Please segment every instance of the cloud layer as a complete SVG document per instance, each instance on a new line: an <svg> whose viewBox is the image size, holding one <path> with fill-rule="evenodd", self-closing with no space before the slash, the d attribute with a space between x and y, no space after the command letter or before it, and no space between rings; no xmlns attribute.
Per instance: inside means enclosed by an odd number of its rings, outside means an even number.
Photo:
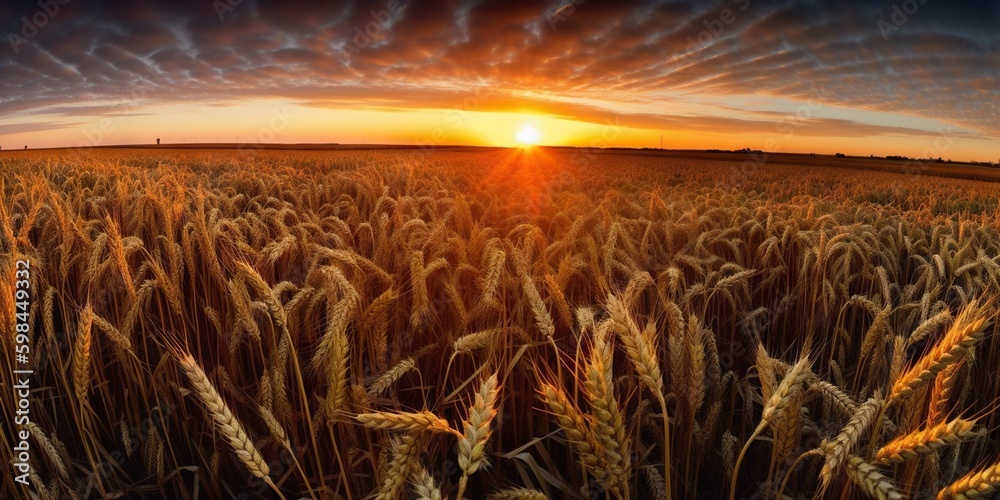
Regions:
<svg viewBox="0 0 1000 500"><path fill-rule="evenodd" d="M108 0L91 3L67 0L47 0L0 5L6 42L0 49L0 117L58 114L67 118L137 111L146 105L196 101L218 103L249 98L279 97L315 106L378 108L452 108L479 87L496 91L487 108L501 110L526 107L578 120L599 122L610 108L617 108L625 124L650 128L667 127L701 130L774 128L774 117L767 112L726 115L725 99L756 96L937 119L986 138L1000 137L1000 33L1000 4L992 0L773 1L755 0L624 2L593 0L571 2L434 0L427 1L331 2L228 0L174 1ZM927 134L906 123L859 123L855 120L827 118L818 122L812 133L830 135ZM697 113L672 111L672 104L693 101L720 104Z"/></svg>

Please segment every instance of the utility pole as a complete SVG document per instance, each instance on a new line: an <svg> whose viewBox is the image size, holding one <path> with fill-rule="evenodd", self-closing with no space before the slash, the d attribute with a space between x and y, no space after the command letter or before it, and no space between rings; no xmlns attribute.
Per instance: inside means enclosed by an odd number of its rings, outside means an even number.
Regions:
<svg viewBox="0 0 1000 500"><path fill-rule="evenodd" d="M663 135L661 132L660 137L660 149L662 150L664 148L663 141Z"/></svg>

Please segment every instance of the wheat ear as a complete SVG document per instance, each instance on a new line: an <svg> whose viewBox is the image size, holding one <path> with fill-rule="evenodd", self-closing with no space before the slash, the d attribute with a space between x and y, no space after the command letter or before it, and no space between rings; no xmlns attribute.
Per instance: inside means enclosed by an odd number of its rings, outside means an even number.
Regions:
<svg viewBox="0 0 1000 500"><path fill-rule="evenodd" d="M42 429L33 422L29 422L24 426L44 451L49 460L55 468L61 478L65 479L69 479L67 468L56 447L46 435Z"/></svg>
<svg viewBox="0 0 1000 500"><path fill-rule="evenodd" d="M493 493L494 494L488 495L487 500L547 500L546 495L541 492L535 490L524 488L512 488Z"/></svg>
<svg viewBox="0 0 1000 500"><path fill-rule="evenodd" d="M460 337L453 343L453 356L470 352L492 346L497 339L506 332L506 328L495 328L493 329L483 330L467 334Z"/></svg>
<svg viewBox="0 0 1000 500"><path fill-rule="evenodd" d="M833 439L824 443L820 448L826 458L820 474L822 483L821 492L825 490L846 460L884 402L881 397L876 396L868 400L860 406L849 421L837 436Z"/></svg>
<svg viewBox="0 0 1000 500"><path fill-rule="evenodd" d="M846 469L849 478L866 492L879 500L898 500L904 498L903 493L898 490L889 478L880 473L873 465L869 464L859 457L855 456L851 456L848 460Z"/></svg>
<svg viewBox="0 0 1000 500"><path fill-rule="evenodd" d="M262 419L265 423L273 438L279 442L283 446L287 449L291 450L290 442L281 424L269 408L262 405L258 408Z"/></svg>
<svg viewBox="0 0 1000 500"><path fill-rule="evenodd" d="M348 385L350 350L350 344L347 334L347 324L357 305L358 297L357 293L348 293L347 297L335 305L331 312L328 325L314 359L326 359L329 364L327 365L329 386L326 401L327 417L332 421L336 420L338 412L345 408L348 395Z"/></svg>
<svg viewBox="0 0 1000 500"><path fill-rule="evenodd" d="M898 377L893 385L890 401L909 395L926 384L945 368L961 359L976 342L981 339L986 322L986 318L981 308L973 300L960 314L943 338L934 346L932 350L907 371Z"/></svg>
<svg viewBox="0 0 1000 500"><path fill-rule="evenodd" d="M963 360L949 365L936 376L934 385L929 397L928 410L927 425L933 425L945 419L949 412L949 405L953 395L955 385L957 381L958 370L963 364Z"/></svg>
<svg viewBox="0 0 1000 500"><path fill-rule="evenodd" d="M837 409L840 414L848 418L854 415L859 406L844 392L838 387L821 379L817 379L810 382L810 391L818 394L833 407Z"/></svg>
<svg viewBox="0 0 1000 500"><path fill-rule="evenodd" d="M383 473L384 477L381 486L374 496L375 500L396 500L401 492L412 469L416 464L421 449L422 437L417 434L404 434L392 441L393 457Z"/></svg>
<svg viewBox="0 0 1000 500"><path fill-rule="evenodd" d="M603 485L607 486L608 472L601 448L594 438L588 427L586 420L568 399L563 391L549 384L543 384L540 391L543 399L559 425L563 430L588 473L596 479Z"/></svg>
<svg viewBox="0 0 1000 500"><path fill-rule="evenodd" d="M670 498L665 481L656 468L652 467L642 467L646 474L647 484L655 499L664 500Z"/></svg>
<svg viewBox="0 0 1000 500"><path fill-rule="evenodd" d="M401 361L380 376L372 384L367 391L369 397L373 398L379 396L387 390L404 375L408 372L416 369L415 359L412 356Z"/></svg>
<svg viewBox="0 0 1000 500"><path fill-rule="evenodd" d="M612 356L611 346L606 337L610 325L602 323L597 329L589 362L586 371L585 388L594 416L594 433L603 450L608 467L612 492L617 495L625 492L631 473L630 441L625 430L624 420L614 395Z"/></svg>
<svg viewBox="0 0 1000 500"><path fill-rule="evenodd" d="M973 471L940 490L937 495L937 500L958 499L963 500L970 499L985 498L989 495L997 491L1000 486L1000 461L998 463L977 471Z"/></svg>
<svg viewBox="0 0 1000 500"><path fill-rule="evenodd" d="M750 444L767 426L773 420L779 417L799 394L802 384L809 380L812 375L809 369L808 355L804 355L797 363L793 365L765 403L761 422L744 445L734 466L730 490L730 500L735 500L737 483L736 479L744 456Z"/></svg>
<svg viewBox="0 0 1000 500"><path fill-rule="evenodd" d="M763 430L769 422L780 416L790 403L793 397L799 393L803 384L811 378L812 374L809 369L809 364L808 355L804 356L794 365L791 368L765 404L762 416L762 420L755 432L759 432Z"/></svg>
<svg viewBox="0 0 1000 500"><path fill-rule="evenodd" d="M671 491L670 470L671 465L670 456L670 441L669 418L664 395L664 386L656 349L655 328L649 327L640 331L623 301L613 296L608 297L608 309L615 329L624 346L628 357L639 376L640 381L649 388L660 404L663 418L664 443L663 447L664 461L664 481L666 491ZM648 273L643 273L651 283Z"/></svg>
<svg viewBox="0 0 1000 500"><path fill-rule="evenodd" d="M898 463L925 455L933 453L943 447L976 437L978 433L973 431L975 420L971 421L960 419L956 419L949 422L942 422L936 425L901 436L888 443L878 450L875 457L876 463Z"/></svg>
<svg viewBox="0 0 1000 500"><path fill-rule="evenodd" d="M428 411L410 413L406 412L400 413L379 412L359 414L355 418L367 427L377 429L390 430L415 434L425 431L433 431L449 433L461 436L457 431L451 428L447 421Z"/></svg>
<svg viewBox="0 0 1000 500"><path fill-rule="evenodd" d="M495 373L481 384L480 390L475 396L474 405L470 408L468 417L464 423L464 435L459 441L459 447L458 460L462 475L459 482L458 498L461 499L466 488L468 477L479 469L486 462L485 455L485 448L491 434L491 424L497 412L496 405L498 396L497 379Z"/></svg>
<svg viewBox="0 0 1000 500"><path fill-rule="evenodd" d="M190 354L184 353L178 357L179 365L190 380L196 394L203 404L219 431L230 445L239 459L255 477L260 478L277 492L276 487L269 476L269 468L242 425L209 380L206 374Z"/></svg>
<svg viewBox="0 0 1000 500"><path fill-rule="evenodd" d="M78 336L75 344L73 360L73 376L76 396L81 403L86 402L92 375L90 368L93 312L89 303L84 309L80 317L78 331Z"/></svg>
<svg viewBox="0 0 1000 500"><path fill-rule="evenodd" d="M418 466L411 472L411 481L413 485L417 500L443 500L442 492L434 479L423 466Z"/></svg>
<svg viewBox="0 0 1000 500"><path fill-rule="evenodd" d="M950 311L944 310L933 317L925 321L914 330L910 335L907 340L908 345L912 345L917 344L940 327L949 323L954 319Z"/></svg>
<svg viewBox="0 0 1000 500"><path fill-rule="evenodd" d="M543 334L545 338L551 342L555 331L555 327L552 318L531 277L526 271L522 276L522 288L530 306L538 331Z"/></svg>

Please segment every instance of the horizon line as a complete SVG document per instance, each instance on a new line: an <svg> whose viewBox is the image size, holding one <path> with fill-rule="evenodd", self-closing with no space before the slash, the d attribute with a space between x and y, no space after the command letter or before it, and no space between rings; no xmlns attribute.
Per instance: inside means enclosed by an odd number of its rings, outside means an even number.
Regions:
<svg viewBox="0 0 1000 500"><path fill-rule="evenodd" d="M327 142L263 143L209 142L181 142L157 144L141 143L87 146L58 146L37 148L11 149L0 149L0 153L6 153L30 151L78 150L87 151L94 149L193 149L274 150L341 150L394 149L427 150L463 148L488 149L529 149L536 148L625 151L737 154L754 154L816 156L834 158L875 159L893 161L912 161L987 166L1000 164L988 161L939 159L898 155L868 156L839 153L834 154L799 151L767 151L749 148L737 149L716 149L641 147L607 147L537 144L529 146L512 146L457 144L437 144L433 145L378 143L345 143Z"/></svg>

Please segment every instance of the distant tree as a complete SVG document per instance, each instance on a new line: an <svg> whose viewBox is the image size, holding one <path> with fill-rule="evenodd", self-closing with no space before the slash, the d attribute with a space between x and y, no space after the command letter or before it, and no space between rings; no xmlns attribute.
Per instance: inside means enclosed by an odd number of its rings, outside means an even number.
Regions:
<svg viewBox="0 0 1000 500"><path fill-rule="evenodd" d="M27 150L28 148L27 144L26 146L25 144L24 149Z"/></svg>
<svg viewBox="0 0 1000 500"><path fill-rule="evenodd" d="M835 157L840 158L845 158L846 156L845 154L841 153L837 153L836 152Z"/></svg>
<svg viewBox="0 0 1000 500"><path fill-rule="evenodd" d="M160 145L160 138L158 138L156 139L157 145Z"/></svg>

